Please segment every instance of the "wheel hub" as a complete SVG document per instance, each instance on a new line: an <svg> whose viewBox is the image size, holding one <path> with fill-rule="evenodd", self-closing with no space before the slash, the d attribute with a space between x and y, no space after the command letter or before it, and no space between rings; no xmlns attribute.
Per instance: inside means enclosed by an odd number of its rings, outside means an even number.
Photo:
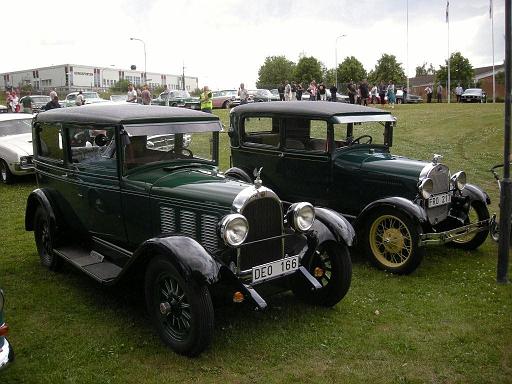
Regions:
<svg viewBox="0 0 512 384"><path fill-rule="evenodd" d="M404 247L405 244L403 235L398 228L389 228L384 231L383 236L383 244L386 251L393 253L397 253L401 251Z"/></svg>
<svg viewBox="0 0 512 384"><path fill-rule="evenodd" d="M172 310L171 305L167 302L161 302L159 306L160 312L162 315L166 315L170 313Z"/></svg>

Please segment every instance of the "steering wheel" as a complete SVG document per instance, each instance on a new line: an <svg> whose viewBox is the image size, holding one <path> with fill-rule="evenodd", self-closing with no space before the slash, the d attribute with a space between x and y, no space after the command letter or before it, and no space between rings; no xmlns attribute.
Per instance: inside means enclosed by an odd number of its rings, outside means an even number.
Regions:
<svg viewBox="0 0 512 384"><path fill-rule="evenodd" d="M362 135L358 137L351 142L351 145L357 144L361 144L361 142L360 141L365 138L369 139L363 144L371 144L372 142L372 136L368 135Z"/></svg>

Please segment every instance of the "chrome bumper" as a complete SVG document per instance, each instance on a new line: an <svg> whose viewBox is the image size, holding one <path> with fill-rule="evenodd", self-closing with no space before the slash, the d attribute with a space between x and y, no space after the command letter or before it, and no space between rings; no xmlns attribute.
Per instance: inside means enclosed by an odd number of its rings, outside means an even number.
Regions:
<svg viewBox="0 0 512 384"><path fill-rule="evenodd" d="M12 348L8 342L5 338L3 344L0 348L0 370L4 369L5 368L13 361L14 361L14 352Z"/></svg>
<svg viewBox="0 0 512 384"><path fill-rule="evenodd" d="M465 236L469 234L481 232L489 230L490 219L486 219L479 222L474 223L443 232L422 234L420 235L419 246L434 245L444 244L455 240L461 237Z"/></svg>

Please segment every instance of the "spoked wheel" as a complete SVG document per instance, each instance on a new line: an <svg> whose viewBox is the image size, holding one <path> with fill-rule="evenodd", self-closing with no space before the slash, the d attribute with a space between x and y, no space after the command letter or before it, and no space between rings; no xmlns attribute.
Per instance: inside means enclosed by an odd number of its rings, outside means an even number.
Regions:
<svg viewBox="0 0 512 384"><path fill-rule="evenodd" d="M41 264L51 270L58 270L62 264L62 259L55 255L53 250L55 242L55 231L52 227L47 212L42 207L38 207L34 217L34 233L36 245L40 258Z"/></svg>
<svg viewBox="0 0 512 384"><path fill-rule="evenodd" d="M395 210L385 208L376 212L369 218L363 239L365 250L373 264L379 268L397 274L408 274L415 270L421 262L424 254L424 248L418 246L419 238L419 231L416 225L405 215Z"/></svg>
<svg viewBox="0 0 512 384"><path fill-rule="evenodd" d="M332 242L327 242L320 245L318 249L313 254L302 261L302 265L315 277L323 287L312 292L309 286L299 277L294 278L292 285L293 293L302 300L310 304L319 305L328 307L333 306L339 302L346 294L350 288L352 272L352 266L349 252L346 246Z"/></svg>
<svg viewBox="0 0 512 384"><path fill-rule="evenodd" d="M13 182L12 181L13 176L8 167L7 163L2 159L0 159L0 181L5 184L9 184Z"/></svg>
<svg viewBox="0 0 512 384"><path fill-rule="evenodd" d="M199 284L192 280L187 281L183 278L170 261L163 257L157 257L151 263L146 272L145 289L147 307L150 316L162 340L177 353L188 356L198 356L210 343L213 335L214 315L210 294L206 286Z"/></svg>
<svg viewBox="0 0 512 384"><path fill-rule="evenodd" d="M488 231L482 231L469 234L452 241L449 245L458 248L466 250L472 250L478 248L486 239L488 235ZM465 222L466 225L480 221L489 219L490 217L489 212L487 206L483 202L479 201L472 201L469 209L468 216Z"/></svg>

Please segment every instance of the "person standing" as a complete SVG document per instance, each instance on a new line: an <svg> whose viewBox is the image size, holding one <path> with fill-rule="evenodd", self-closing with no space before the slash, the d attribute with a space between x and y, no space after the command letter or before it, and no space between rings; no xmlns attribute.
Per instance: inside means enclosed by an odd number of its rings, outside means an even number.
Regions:
<svg viewBox="0 0 512 384"><path fill-rule="evenodd" d="M315 79L314 81L313 79L307 91L309 92L310 96L310 101L316 101L317 99L317 87Z"/></svg>
<svg viewBox="0 0 512 384"><path fill-rule="evenodd" d="M84 99L83 92L82 93L81 89L76 97L75 102L75 106L80 106L84 105L85 101Z"/></svg>
<svg viewBox="0 0 512 384"><path fill-rule="evenodd" d="M136 103L137 101L137 93L134 88L132 84L131 83L128 87L127 98L127 102Z"/></svg>
<svg viewBox="0 0 512 384"><path fill-rule="evenodd" d="M385 98L387 91L387 86L383 83L385 82L381 81L379 87L379 96L381 105L385 105Z"/></svg>
<svg viewBox="0 0 512 384"><path fill-rule="evenodd" d="M355 104L356 90L355 85L351 79L348 84L347 89L350 104Z"/></svg>
<svg viewBox="0 0 512 384"><path fill-rule="evenodd" d="M212 113L213 104L212 99L212 93L206 85L203 87L203 91L200 95L200 107L202 112L208 113Z"/></svg>
<svg viewBox="0 0 512 384"><path fill-rule="evenodd" d="M278 91L280 99L280 101L284 101L285 99L285 88L284 83L281 83L279 87L278 86Z"/></svg>
<svg viewBox="0 0 512 384"><path fill-rule="evenodd" d="M291 87L291 100L294 101L296 100L296 96L297 86L295 82L292 82Z"/></svg>
<svg viewBox="0 0 512 384"><path fill-rule="evenodd" d="M45 111L51 110L52 109L61 108L58 97L57 95L54 95L52 99L45 105L44 110Z"/></svg>
<svg viewBox="0 0 512 384"><path fill-rule="evenodd" d="M394 83L390 80L388 84L387 91L388 102L391 106L391 108L394 108L395 100L395 87Z"/></svg>
<svg viewBox="0 0 512 384"><path fill-rule="evenodd" d="M378 89L376 85L374 84L370 91L371 97L371 104L375 104L378 93Z"/></svg>
<svg viewBox="0 0 512 384"><path fill-rule="evenodd" d="M405 104L407 103L407 98L408 90L407 86L404 86L403 89L403 94L402 103Z"/></svg>
<svg viewBox="0 0 512 384"><path fill-rule="evenodd" d="M425 87L425 92L427 96L427 103L431 103L432 99L433 89L428 84L426 88Z"/></svg>
<svg viewBox="0 0 512 384"><path fill-rule="evenodd" d="M151 103L151 94L149 90L147 85L144 85L143 90L141 93L142 103L144 105L150 105Z"/></svg>
<svg viewBox="0 0 512 384"><path fill-rule="evenodd" d="M455 88L456 100L459 104L461 101L461 96L463 92L463 89L459 82L457 87Z"/></svg>
<svg viewBox="0 0 512 384"><path fill-rule="evenodd" d="M337 88L335 84L333 84L330 88L331 100L329 101L333 102L337 102Z"/></svg>
<svg viewBox="0 0 512 384"><path fill-rule="evenodd" d="M365 78L361 84L360 84L359 88L361 99L361 104L365 106L369 105L368 104L369 92L368 83L366 79Z"/></svg>
<svg viewBox="0 0 512 384"><path fill-rule="evenodd" d="M29 90L28 95L27 95L22 99L23 113L27 113L31 114L33 113L32 102L31 93Z"/></svg>
<svg viewBox="0 0 512 384"><path fill-rule="evenodd" d="M438 103L442 103L442 94L443 88L441 84L439 83L437 87L437 101Z"/></svg>
<svg viewBox="0 0 512 384"><path fill-rule="evenodd" d="M248 102L249 96L248 92L245 88L244 83L241 83L239 88L238 91L238 95L240 99L240 105L249 103Z"/></svg>
<svg viewBox="0 0 512 384"><path fill-rule="evenodd" d="M326 88L323 82L320 82L318 89L319 100L324 101L328 100L327 99L326 96Z"/></svg>
<svg viewBox="0 0 512 384"><path fill-rule="evenodd" d="M296 93L296 97L299 102L302 98L303 90L302 84L300 82L297 84Z"/></svg>
<svg viewBox="0 0 512 384"><path fill-rule="evenodd" d="M19 99L17 95L16 90L12 90L10 94L9 102L8 103L11 110L11 112L15 113L19 112L20 108L19 103Z"/></svg>
<svg viewBox="0 0 512 384"><path fill-rule="evenodd" d="M284 93L284 97L285 101L290 101L291 99L291 86L288 80L286 80L285 84Z"/></svg>

